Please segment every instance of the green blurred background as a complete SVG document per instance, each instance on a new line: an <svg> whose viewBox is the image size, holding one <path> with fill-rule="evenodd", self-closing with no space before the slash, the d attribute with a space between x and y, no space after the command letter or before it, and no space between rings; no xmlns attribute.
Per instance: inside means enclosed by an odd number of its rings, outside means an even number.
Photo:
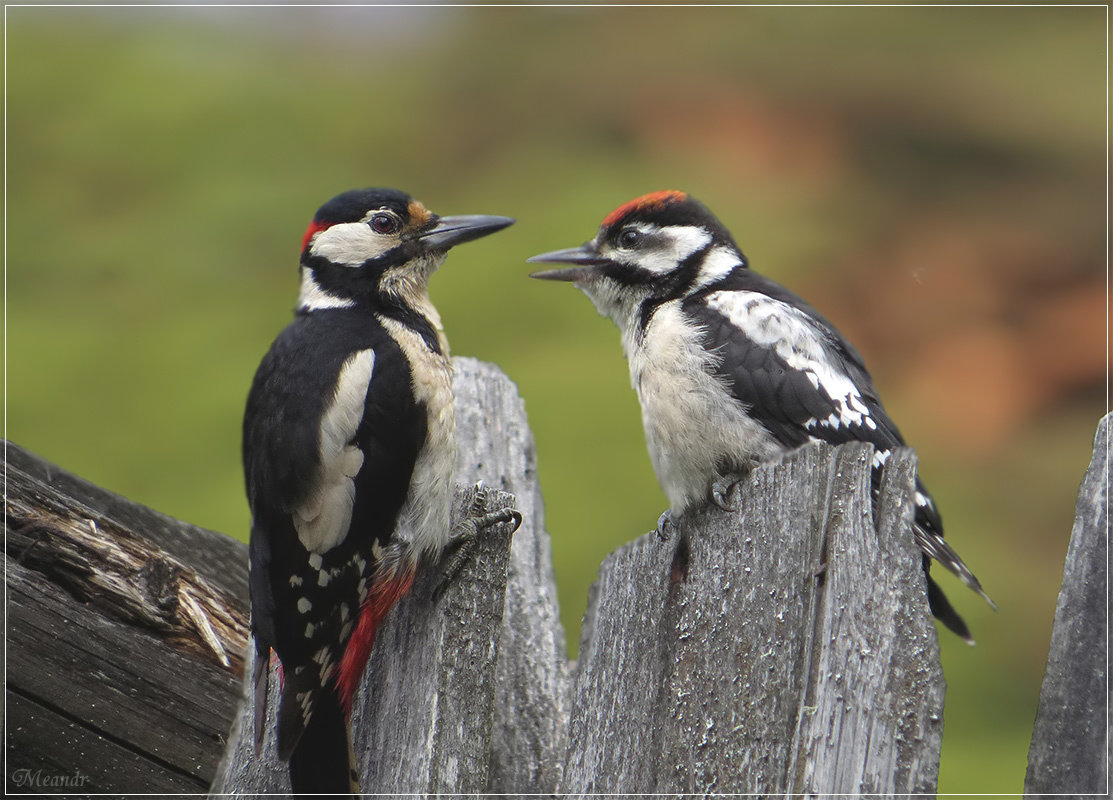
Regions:
<svg viewBox="0 0 1113 800"><path fill-rule="evenodd" d="M12 8L6 8L7 152L7 436L88 479L176 516L244 539L248 526L238 456L241 405L257 362L293 308L299 238L316 206L341 190L373 184L403 187L440 213L498 213L519 218L509 231L456 250L432 287L455 352L496 362L519 384L536 438L564 622L573 651L588 590L601 559L619 544L652 528L666 503L653 478L616 331L572 287L528 281L526 256L589 239L605 212L637 194L664 188L687 189L721 215L758 269L799 291L861 348L894 418L920 453L923 475L947 517L948 535L1001 606L996 615L947 576L942 580L980 641L975 649L941 635L948 685L941 793L1020 792L1077 486L1090 455L1094 426L1106 407L1105 156L1105 8Z"/></svg>

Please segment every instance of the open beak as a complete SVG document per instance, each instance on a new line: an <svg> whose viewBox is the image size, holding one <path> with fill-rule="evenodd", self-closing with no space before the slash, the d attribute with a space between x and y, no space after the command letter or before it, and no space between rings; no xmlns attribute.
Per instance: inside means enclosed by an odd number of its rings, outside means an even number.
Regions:
<svg viewBox="0 0 1113 800"><path fill-rule="evenodd" d="M508 217L489 215L462 215L440 217L432 228L419 234L418 239L428 251L445 251L456 245L477 239L505 228L514 223L514 219Z"/></svg>
<svg viewBox="0 0 1113 800"><path fill-rule="evenodd" d="M590 242L581 246L544 253L527 259L531 263L546 263L569 264L574 266L531 273L530 277L545 280L576 281L588 279L596 275L599 270L595 269L608 261L599 255Z"/></svg>

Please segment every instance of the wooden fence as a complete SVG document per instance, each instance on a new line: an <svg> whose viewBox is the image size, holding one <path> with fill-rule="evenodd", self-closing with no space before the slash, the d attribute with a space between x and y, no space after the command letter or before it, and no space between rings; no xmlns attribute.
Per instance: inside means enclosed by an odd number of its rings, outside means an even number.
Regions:
<svg viewBox="0 0 1113 800"><path fill-rule="evenodd" d="M888 459L875 519L869 491L869 446L810 446L755 472L741 485L735 512L710 509L687 518L666 542L649 533L606 558L590 596L577 663L566 660L531 434L515 386L494 367L469 359L456 359L461 485L484 479L497 505L516 504L525 518L518 533L486 536L479 556L436 604L429 595L437 571L424 573L381 631L352 716L355 746L364 793L619 793L934 793L942 733L944 684L917 553L909 531L915 459L909 450ZM6 561L8 576L7 788L24 791L282 793L290 788L269 732L260 754L253 751L249 703L242 703L252 655L246 644L246 549L240 542L164 517L90 485L9 444ZM1031 793L1104 791L1108 770L1106 701L1108 416L1083 484L1025 785ZM460 489L456 504L463 509L473 489Z"/></svg>

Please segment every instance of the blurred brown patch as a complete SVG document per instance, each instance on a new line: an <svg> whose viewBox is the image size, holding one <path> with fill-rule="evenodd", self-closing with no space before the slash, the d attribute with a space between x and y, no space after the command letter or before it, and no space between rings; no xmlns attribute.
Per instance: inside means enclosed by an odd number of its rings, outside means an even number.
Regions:
<svg viewBox="0 0 1113 800"><path fill-rule="evenodd" d="M711 79L672 87L655 87L655 91L671 98L671 103L643 102L630 109L638 116L632 129L639 132L644 143L652 150L666 156L678 152L699 152L710 158L727 174L738 176L746 185L771 180L797 179L805 175L809 181L825 184L838 174L845 160L839 127L833 118L774 102L765 95L734 84L725 84Z"/></svg>
<svg viewBox="0 0 1113 800"><path fill-rule="evenodd" d="M934 340L921 351L916 359L916 369L904 372L895 391L921 422L921 431L925 430L942 445L976 456L988 455L1036 410L1036 398L1030 387L1033 375L1025 366L1022 348L1007 332L995 327L987 326L965 330Z"/></svg>
<svg viewBox="0 0 1113 800"><path fill-rule="evenodd" d="M974 457L985 457L1043 414L1104 386L1106 372L1105 283L1098 264L1084 254L1084 243L1058 242L1030 228L936 214L920 217L892 233L892 239L850 260L822 280L821 293L829 315L860 348L879 379L881 393L947 446Z"/></svg>

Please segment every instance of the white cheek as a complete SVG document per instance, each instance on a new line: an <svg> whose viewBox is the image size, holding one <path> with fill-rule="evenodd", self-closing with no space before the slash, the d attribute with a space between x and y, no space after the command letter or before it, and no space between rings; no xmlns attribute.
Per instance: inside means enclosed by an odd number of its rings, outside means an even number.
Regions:
<svg viewBox="0 0 1113 800"><path fill-rule="evenodd" d="M688 226L669 229L671 244L667 256L674 266L694 253L710 244L712 237L708 231L700 227Z"/></svg>
<svg viewBox="0 0 1113 800"><path fill-rule="evenodd" d="M365 222L336 224L316 234L310 249L311 255L323 257L334 263L356 267L370 259L380 257L399 244L397 237L375 234Z"/></svg>

